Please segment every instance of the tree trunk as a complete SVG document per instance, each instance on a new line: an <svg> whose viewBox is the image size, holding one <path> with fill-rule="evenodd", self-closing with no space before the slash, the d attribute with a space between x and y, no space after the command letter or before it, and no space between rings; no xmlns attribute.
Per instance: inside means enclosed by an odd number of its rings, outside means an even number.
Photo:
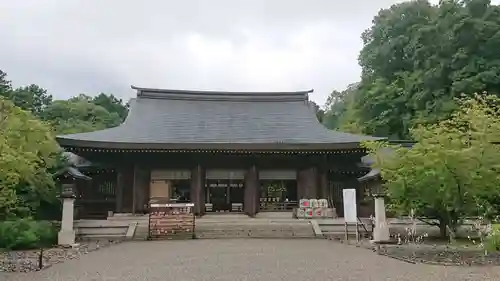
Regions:
<svg viewBox="0 0 500 281"><path fill-rule="evenodd" d="M445 221L444 220L440 220L439 223L440 233L440 237L444 239L446 239L448 236L447 225Z"/></svg>

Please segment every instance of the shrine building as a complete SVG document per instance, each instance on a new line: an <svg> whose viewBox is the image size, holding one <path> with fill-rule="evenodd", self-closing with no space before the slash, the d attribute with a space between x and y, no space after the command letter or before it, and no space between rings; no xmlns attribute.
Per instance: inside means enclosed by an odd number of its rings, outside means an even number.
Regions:
<svg viewBox="0 0 500 281"><path fill-rule="evenodd" d="M298 199L325 198L337 209L337 214L342 215L342 188L355 188L359 190L357 198L360 217L372 214L372 199L365 196L362 184L356 180L370 170L360 164L360 160L366 153L360 146L360 142L379 138L329 130L318 121L307 95L313 91L281 92L229 92L172 90L131 87L138 92L136 98L131 99L128 117L120 126L93 132L58 136L57 141L67 151L78 155L94 164L92 180L77 181L77 195L76 206L80 217L105 217L107 213L146 213L150 200L163 199L179 202L192 202L197 216L210 212L240 212L254 217L258 212L273 211L287 211L297 206Z"/></svg>

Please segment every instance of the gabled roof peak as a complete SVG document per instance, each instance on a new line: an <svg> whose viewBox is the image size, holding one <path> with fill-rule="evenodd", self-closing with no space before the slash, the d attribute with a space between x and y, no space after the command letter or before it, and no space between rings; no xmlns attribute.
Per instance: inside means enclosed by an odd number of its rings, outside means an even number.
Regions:
<svg viewBox="0 0 500 281"><path fill-rule="evenodd" d="M226 101L269 102L273 101L277 102L294 101L308 101L308 94L314 92L311 90L288 92L239 92L217 91L182 90L181 90L146 88L137 87L132 85L131 88L137 91L137 98L142 99L153 99L176 100L212 101Z"/></svg>

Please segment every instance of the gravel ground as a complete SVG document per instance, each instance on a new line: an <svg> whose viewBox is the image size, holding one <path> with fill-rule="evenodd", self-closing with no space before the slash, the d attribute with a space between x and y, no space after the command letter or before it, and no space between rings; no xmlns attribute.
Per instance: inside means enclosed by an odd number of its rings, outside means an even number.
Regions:
<svg viewBox="0 0 500 281"><path fill-rule="evenodd" d="M228 281L255 280L276 281L280 280L299 281L347 280L351 281L368 280L426 281L441 280L459 281L464 280L500 280L500 268L487 266L477 267L449 267L407 263L373 253L364 249L325 240L306 239L302 240L277 240L251 239L219 240L208 240L130 242L100 250L62 264L57 264L43 271L39 272L8 274L5 279L9 281L70 281L79 280L94 281L101 280L132 281L141 280L156 281L173 280L177 281L210 280Z"/></svg>
<svg viewBox="0 0 500 281"><path fill-rule="evenodd" d="M80 242L77 247L71 248L64 248L58 247L43 250L43 259L42 265L44 269L55 264L63 262L70 259L78 258L83 255L120 242L115 240L100 240L96 241L90 241ZM0 275L3 272L25 272L36 271L40 269L39 266L40 250L29 250L27 251L0 252Z"/></svg>

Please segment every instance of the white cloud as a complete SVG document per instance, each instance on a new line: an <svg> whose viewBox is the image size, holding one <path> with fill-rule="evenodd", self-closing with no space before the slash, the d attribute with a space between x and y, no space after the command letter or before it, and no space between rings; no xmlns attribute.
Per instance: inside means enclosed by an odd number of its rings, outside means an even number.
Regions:
<svg viewBox="0 0 500 281"><path fill-rule="evenodd" d="M126 0L24 0L20 1L1 1L0 6L0 69L7 72L16 85L35 83L46 88L58 98L65 98L83 92L93 94L103 91L127 98L136 94L128 87L132 84L147 87L219 90L294 90L315 88L311 98L322 105L331 89L341 89L359 78L358 53L361 47L360 33L370 26L372 18L380 8L387 8L397 0L354 0L348 1L314 0L309 1L295 0L210 0L169 1L159 0L138 1Z"/></svg>

